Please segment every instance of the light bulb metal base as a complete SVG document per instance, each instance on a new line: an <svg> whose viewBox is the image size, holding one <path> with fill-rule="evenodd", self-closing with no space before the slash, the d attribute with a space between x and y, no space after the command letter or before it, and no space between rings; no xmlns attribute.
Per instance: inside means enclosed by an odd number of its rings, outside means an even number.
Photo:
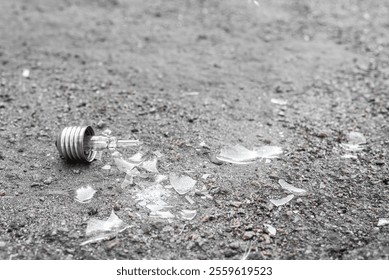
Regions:
<svg viewBox="0 0 389 280"><path fill-rule="evenodd" d="M72 126L66 127L58 134L56 141L56 145L60 155L68 161L91 162L95 159L96 155L96 151L88 150L90 151L85 151L84 146L84 141L86 137L95 135L94 129L90 126Z"/></svg>

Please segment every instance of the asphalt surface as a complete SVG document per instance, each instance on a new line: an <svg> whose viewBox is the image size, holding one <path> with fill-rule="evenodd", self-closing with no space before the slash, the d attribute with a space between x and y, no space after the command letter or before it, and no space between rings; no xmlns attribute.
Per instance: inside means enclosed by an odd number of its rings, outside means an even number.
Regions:
<svg viewBox="0 0 389 280"><path fill-rule="evenodd" d="M0 7L0 259L373 259L389 259L389 225L378 226L379 218L389 218L389 174L388 170L389 122L389 1L268 1L232 0L228 1L176 0L131 1L117 0L18 1L2 0ZM102 160L90 164L68 163L61 159L54 144L56 134L68 125L92 125L98 135L108 128L117 137L143 140L142 151L159 152L158 169L161 174L185 174L196 180L196 187L188 194L193 204L169 188L173 212L186 207L197 211L196 218L188 221L177 215L170 219L153 218L135 198L140 186L119 188L126 174L118 170L109 151L104 153ZM277 158L246 165L221 163L214 159L222 147L239 144L250 149L257 146L270 145L281 147L284 153ZM107 220L112 210L129 228L106 240L81 246L87 238L86 229L91 219ZM280 179L307 191L278 208L269 201L290 195L278 183ZM358 151L348 151L342 146L350 132L361 132L367 140ZM88 184L98 191L88 204L75 201L75 190ZM125 158L132 156L138 149L119 150ZM275 104L274 99L285 101L285 105ZM106 164L113 166L109 171L101 169ZM266 225L276 228L275 235Z"/></svg>

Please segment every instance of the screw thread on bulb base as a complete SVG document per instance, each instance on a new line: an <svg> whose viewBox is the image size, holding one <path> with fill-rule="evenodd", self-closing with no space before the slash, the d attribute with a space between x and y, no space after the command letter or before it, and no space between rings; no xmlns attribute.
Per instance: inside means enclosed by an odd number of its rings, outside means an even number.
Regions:
<svg viewBox="0 0 389 280"><path fill-rule="evenodd" d="M56 141L56 145L59 152L62 157L69 161L76 161L91 162L95 159L96 151L84 151L84 143L85 137L95 135L93 128L89 126L72 126L70 127L65 127L58 135Z"/></svg>

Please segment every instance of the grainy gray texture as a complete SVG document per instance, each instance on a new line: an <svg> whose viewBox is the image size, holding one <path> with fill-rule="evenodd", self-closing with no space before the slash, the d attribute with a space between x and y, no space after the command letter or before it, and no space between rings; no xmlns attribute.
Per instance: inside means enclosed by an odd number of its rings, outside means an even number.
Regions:
<svg viewBox="0 0 389 280"><path fill-rule="evenodd" d="M389 1L295 1L291 0L259 1L259 6L244 0L217 1L145 0L102 0L32 1L1 0L0 8L0 259L239 259L251 248L248 259L389 259L389 226L377 227L379 218L389 218L388 129L389 101ZM108 126L116 136L140 138L153 151L158 150L165 154L157 166L162 174L189 170L200 187L205 186L212 198L193 197L198 208L197 216L191 221L174 220L170 223L151 219L140 220L136 214L142 210L128 193L117 188L125 176L113 167L109 174L100 167L113 161L109 154L89 165L68 164L60 159L54 145L55 134L68 125L93 125L98 135ZM285 153L276 160L241 166L221 163L214 158L223 146L238 143L248 148L264 145L281 146ZM121 219L133 227L117 235L116 240L83 246L87 221L93 218L106 220L113 209ZM342 158L347 152L340 146L349 131L361 132L368 140L362 151L355 152L356 159ZM268 200L288 196L278 185L279 178L307 191L306 195L296 197L278 209ZM98 191L90 204L81 204L74 200L74 190L89 183ZM269 224L276 229L275 237L269 234L263 224ZM275 104L272 99L287 100L287 105ZM22 76L23 69L30 69L29 78ZM203 140L210 149L206 149L198 146ZM201 178L203 174L212 174L206 180Z"/></svg>

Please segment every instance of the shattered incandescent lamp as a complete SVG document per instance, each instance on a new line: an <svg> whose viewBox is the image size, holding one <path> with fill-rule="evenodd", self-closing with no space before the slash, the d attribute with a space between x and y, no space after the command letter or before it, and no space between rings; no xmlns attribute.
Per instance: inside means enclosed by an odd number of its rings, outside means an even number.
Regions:
<svg viewBox="0 0 389 280"><path fill-rule="evenodd" d="M83 162L92 162L95 158L97 152L107 149L112 149L129 147L140 146L141 142L137 140L117 139L116 137L106 136L96 136L92 126L71 126L69 127L65 127L58 135L55 143L60 155L68 161Z"/></svg>

